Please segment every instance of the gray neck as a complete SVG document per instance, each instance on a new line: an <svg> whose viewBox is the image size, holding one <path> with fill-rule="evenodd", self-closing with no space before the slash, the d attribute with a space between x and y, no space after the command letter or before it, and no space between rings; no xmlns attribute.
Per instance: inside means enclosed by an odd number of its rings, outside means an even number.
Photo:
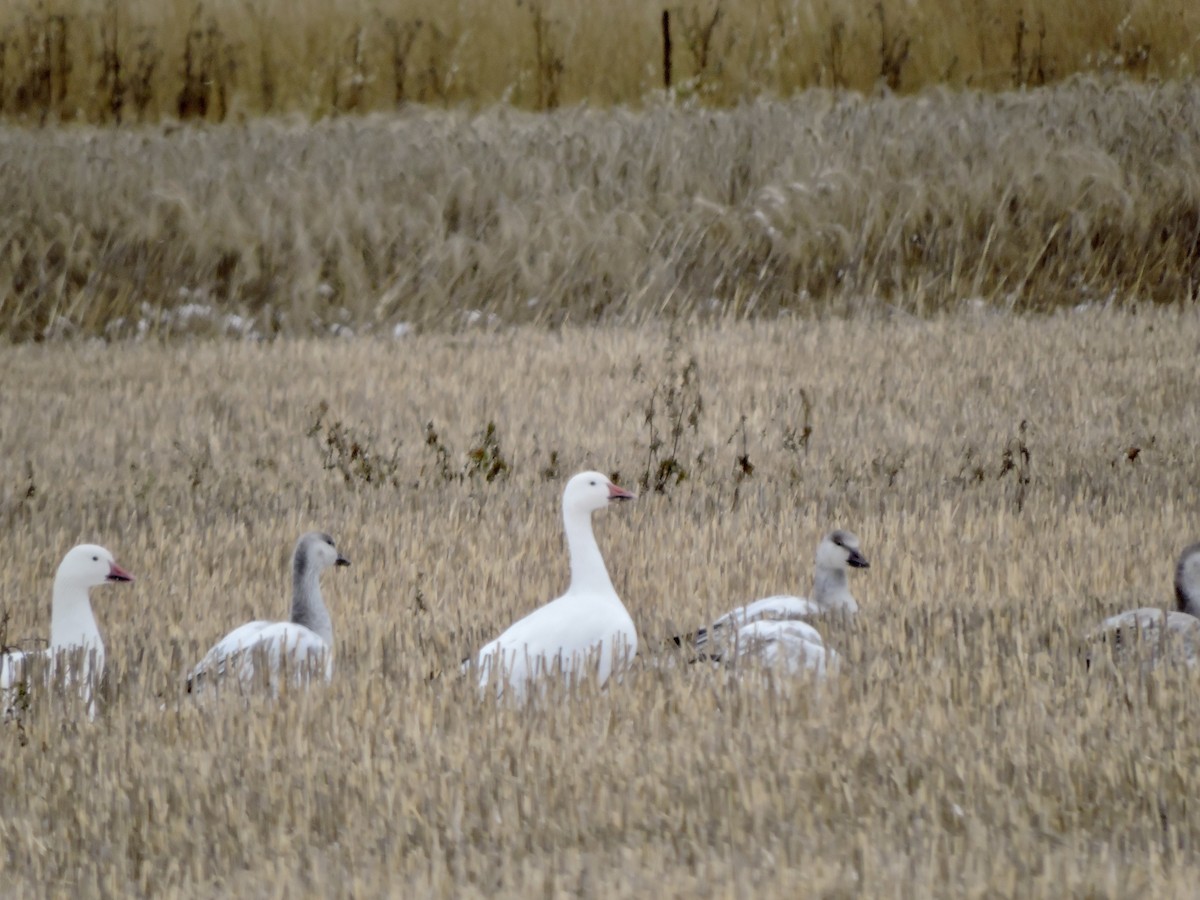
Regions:
<svg viewBox="0 0 1200 900"><path fill-rule="evenodd" d="M856 614L858 606L848 587L847 572L843 569L816 568L811 600L824 611L837 611Z"/></svg>
<svg viewBox="0 0 1200 900"><path fill-rule="evenodd" d="M590 512L584 512L564 510L564 528L569 551L571 578L569 592L609 593L615 596L615 590L609 577L599 548L594 536Z"/></svg>
<svg viewBox="0 0 1200 900"><path fill-rule="evenodd" d="M1200 597L1194 589L1189 593L1189 586L1186 582L1186 575L1185 566L1181 563L1176 574L1175 587L1177 605L1178 611L1200 618Z"/></svg>
<svg viewBox="0 0 1200 900"><path fill-rule="evenodd" d="M301 552L296 555L293 566L293 595L290 622L303 626L316 633L332 648L333 642L332 623L327 609L323 601L319 581L319 569L311 564L306 553Z"/></svg>

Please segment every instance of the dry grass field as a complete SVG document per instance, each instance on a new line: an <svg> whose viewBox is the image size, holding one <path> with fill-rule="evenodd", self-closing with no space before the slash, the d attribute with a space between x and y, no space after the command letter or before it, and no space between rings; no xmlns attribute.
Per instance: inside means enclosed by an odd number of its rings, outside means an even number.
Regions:
<svg viewBox="0 0 1200 900"><path fill-rule="evenodd" d="M22 723L0 726L0 893L4 896L877 896L930 897L1192 896L1200 871L1200 696L1194 676L1171 669L1148 676L1083 665L1076 636L1118 608L1169 603L1174 556L1200 533L1200 405L1195 401L1200 319L1187 304L1021 317L982 311L918 320L901 313L686 326L505 328L384 339L25 345L0 348L0 514L6 547L0 594L12 637L47 632L50 578L63 551L81 539L104 541L139 581L93 592L110 659L101 712L90 725L51 692L37 694ZM609 569L642 634L642 654L623 682L518 708L481 700L455 670L462 657L566 583L557 499L567 475L586 466L615 472L642 497L596 520ZM873 566L852 581L864 612L856 624L827 627L825 638L847 656L846 674L824 686L686 664L659 641L743 600L778 590L806 591L818 537L835 524L855 529ZM199 707L181 692L185 668L234 623L286 613L288 552L301 530L328 528L354 563L323 578L337 636L337 674L332 685L281 698Z"/></svg>
<svg viewBox="0 0 1200 900"><path fill-rule="evenodd" d="M1121 73L1152 80L1196 75L1200 9L1192 0L923 0L680 0L676 2L557 0L336 0L9 0L0 7L0 117L26 121L142 122L164 119L235 120L266 114L320 115L395 109L408 103L482 107L500 100L536 110L576 104L638 104L662 89L721 106L767 93L785 96L809 87L914 90L936 84L991 89L1044 85L1078 73Z"/></svg>
<svg viewBox="0 0 1200 900"><path fill-rule="evenodd" d="M339 329L388 334L399 324L454 331L468 319L496 316L505 323L635 323L680 318L775 318L780 314L893 306L919 314L954 308L966 299L1005 309L1046 309L1088 302L1175 302L1195 297L1200 272L1200 81L1144 86L1128 80L1077 79L1050 89L998 94L931 90L912 97L873 98L815 90L788 101L759 100L726 111L666 102L641 111L577 108L539 115L499 106L477 114L413 108L401 114L320 122L259 120L243 125L0 129L0 191L8 213L0 223L0 336L19 341L80 333L116 337L161 332L312 335Z"/></svg>

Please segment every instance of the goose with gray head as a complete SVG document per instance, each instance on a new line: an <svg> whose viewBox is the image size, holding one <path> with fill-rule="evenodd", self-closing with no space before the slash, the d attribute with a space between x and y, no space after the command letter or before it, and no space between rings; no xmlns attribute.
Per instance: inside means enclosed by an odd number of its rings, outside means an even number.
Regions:
<svg viewBox="0 0 1200 900"><path fill-rule="evenodd" d="M90 589L111 582L132 582L134 577L116 563L112 553L102 546L91 544L81 544L71 549L64 557L57 570L53 584L49 643L46 649L38 651L9 650L0 654L0 700L6 710L10 708L11 692L27 679L28 668L35 658L48 658L53 673L62 654L81 651L83 669L78 672L68 672L66 677L81 684L83 694L93 712L92 686L105 672L105 648L90 601Z"/></svg>
<svg viewBox="0 0 1200 900"><path fill-rule="evenodd" d="M1191 668L1200 665L1200 541L1185 548L1177 562L1174 582L1176 606L1174 610L1146 607L1124 612L1106 619L1088 635L1090 643L1108 645L1117 660L1134 657L1151 666L1163 661L1172 661ZM1089 653L1089 666L1094 654Z"/></svg>
<svg viewBox="0 0 1200 900"><path fill-rule="evenodd" d="M193 692L233 676L241 689L250 686L258 676L264 677L273 690L277 688L279 671L284 665L294 681L305 682L318 672L327 681L333 677L333 632L331 619L322 595L319 578L322 572L330 566L350 566L349 560L338 551L331 536L321 532L309 532L299 539L294 550L292 576L293 584L291 614L288 621L254 621L236 628L212 647L188 677L188 691ZM259 671L258 665L266 666L266 671Z"/></svg>
<svg viewBox="0 0 1200 900"><path fill-rule="evenodd" d="M789 595L770 596L735 609L717 619L710 627L699 629L691 640L692 646L701 653L701 660L748 659L792 672L813 671L820 676L839 667L841 659L836 652L826 647L820 633L806 619L830 615L855 616L859 607L849 588L848 573L851 568L869 568L869 562L861 552L859 539L850 531L838 529L827 533L817 547L812 594L808 598ZM685 638L674 638L675 644L686 644Z"/></svg>
<svg viewBox="0 0 1200 900"><path fill-rule="evenodd" d="M521 699L535 680L554 673L569 679L593 671L600 685L636 655L637 645L635 625L612 584L592 529L592 513L615 502L634 499L636 495L615 485L606 475L592 471L575 475L567 482L562 499L563 522L570 562L570 581L567 592L516 622L478 652L476 659L480 689L492 689Z"/></svg>

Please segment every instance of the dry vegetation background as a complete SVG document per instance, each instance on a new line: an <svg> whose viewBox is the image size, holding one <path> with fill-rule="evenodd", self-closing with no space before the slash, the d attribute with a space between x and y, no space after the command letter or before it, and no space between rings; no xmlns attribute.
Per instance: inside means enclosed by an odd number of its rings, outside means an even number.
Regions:
<svg viewBox="0 0 1200 900"><path fill-rule="evenodd" d="M1128 80L1077 79L1050 89L998 94L930 90L915 97L874 98L815 90L788 101L759 100L726 111L666 102L641 111L576 108L542 115L499 106L477 114L414 108L398 115L309 122L260 119L245 125L0 129L0 190L8 212L0 223L0 329L17 341L79 333L112 337L179 331L271 335L345 330L389 332L399 323L446 330L492 315L506 323L633 322L696 316L760 317L892 305L918 314L951 309L967 299L1006 309L1045 309L1085 302L1179 302L1193 298L1200 275L1200 81L1144 86Z"/></svg>
<svg viewBox="0 0 1200 900"><path fill-rule="evenodd" d="M0 8L0 115L30 121L132 122L172 118L217 121L296 111L308 116L393 109L406 103L484 106L501 100L537 110L572 104L636 104L663 87L718 105L769 94L788 95L807 87L913 90L933 84L994 89L1049 84L1076 73L1120 72L1139 78L1189 77L1197 72L1200 7L1190 0L870 0L691 0L659 4L636 0L458 0L250 0L10 0Z"/></svg>
<svg viewBox="0 0 1200 900"><path fill-rule="evenodd" d="M1169 601L1175 554L1197 536L1200 318L1186 306L1019 317L982 312L926 321L895 315L698 327L519 329L381 340L7 347L3 353L0 501L7 551L0 589L13 636L47 632L51 575L63 551L80 539L101 539L140 580L94 592L110 660L103 713L90 725L52 694L40 693L22 725L0 726L0 878L5 896L178 895L615 896L1191 896L1200 872L1200 701L1193 676L1170 670L1150 678L1084 669L1075 637L1108 612ZM458 659L566 583L557 500L565 477L586 465L646 484L637 503L601 514L597 529L616 583L640 628L644 651L625 683L519 710L479 700L455 671ZM807 590L814 545L833 524L856 529L873 566L853 582L864 611L858 624L826 629L849 669L825 689L682 664L658 640L748 598L781 589ZM338 642L334 684L280 700L198 709L181 691L184 669L234 623L286 612L287 558L298 532L328 527L355 565L324 577Z"/></svg>
<svg viewBox="0 0 1200 900"><path fill-rule="evenodd" d="M0 897L45 896L955 896L1191 896L1200 873L1200 701L1193 675L1085 669L1077 636L1111 611L1170 602L1173 560L1197 535L1200 234L1200 6L1191 2L746 2L313 0L18 0L0 5L0 513L8 554L0 579L0 640L47 634L52 571L71 544L98 539L140 580L93 593L110 660L101 715L91 724L54 692L39 692L22 721L0 724ZM564 479L585 466L606 469L644 495L598 519L601 547L642 637L642 654L624 682L519 709L478 699L457 661L566 584L558 505ZM873 567L853 580L864 615L825 630L848 672L826 686L694 665L661 642L757 595L808 589L814 545L835 524L857 531ZM307 693L199 708L181 691L185 670L233 624L286 614L290 548L306 529L330 529L354 564L323 579L338 641L335 683ZM189 340L202 335L296 340Z"/></svg>

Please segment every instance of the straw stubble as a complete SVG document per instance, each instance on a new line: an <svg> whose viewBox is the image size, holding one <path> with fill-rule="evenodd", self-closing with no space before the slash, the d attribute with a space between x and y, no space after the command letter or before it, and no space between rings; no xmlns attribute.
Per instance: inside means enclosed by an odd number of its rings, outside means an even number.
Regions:
<svg viewBox="0 0 1200 900"><path fill-rule="evenodd" d="M880 317L683 329L510 330L383 340L28 346L5 349L0 505L9 547L2 588L11 637L47 632L50 576L63 550L82 538L104 541L139 581L92 594L110 658L100 717L88 724L61 698L39 693L21 722L0 727L0 841L6 895L406 894L443 896L821 894L1187 895L1198 871L1196 691L1187 673L1128 674L1084 666L1077 636L1118 608L1169 603L1173 559L1196 534L1199 408L1193 401L1197 319L1173 310L1025 317L967 315L924 321ZM648 410L666 435L683 415L673 457L683 476L595 519L614 582L638 625L643 651L621 683L556 692L526 710L479 699L458 661L566 584L558 496L572 471L598 466L634 487L663 460L649 445ZM835 524L855 529L873 566L852 578L863 611L857 623L821 626L846 661L845 674L823 685L689 664L662 641L756 595L808 591L816 542ZM327 528L355 563L322 578L338 644L333 684L281 697L198 705L182 691L187 667L234 624L287 614L288 556L299 532ZM326 439L334 426L392 468L346 469ZM470 463L489 422L508 471L490 480ZM702 408L692 424L669 397L691 360ZM446 459L426 440L432 422Z"/></svg>

